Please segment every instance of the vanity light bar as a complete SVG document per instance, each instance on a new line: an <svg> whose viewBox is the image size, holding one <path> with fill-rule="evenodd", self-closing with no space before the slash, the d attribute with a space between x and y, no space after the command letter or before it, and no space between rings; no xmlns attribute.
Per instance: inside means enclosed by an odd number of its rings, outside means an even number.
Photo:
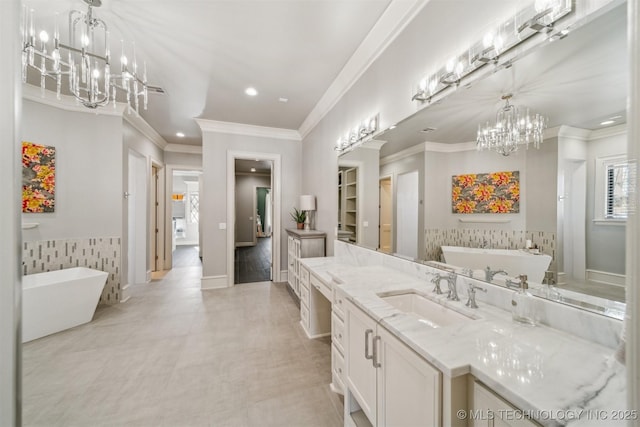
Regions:
<svg viewBox="0 0 640 427"><path fill-rule="evenodd" d="M551 32L554 23L572 11L572 0L537 0L532 4L522 10L496 28L486 33L481 40L474 43L464 52L449 59L446 64L436 71L426 76L419 82L417 90L411 99L422 103L430 102L435 95L452 86L457 87L464 78L480 68L488 64L493 64L497 67L501 65L508 66L510 61L499 64L500 56L536 34Z"/></svg>
<svg viewBox="0 0 640 427"><path fill-rule="evenodd" d="M353 149L360 145L371 137L379 128L379 114L378 114L366 119L359 125L355 127L348 133L345 136L338 139L335 146L335 150L340 154Z"/></svg>

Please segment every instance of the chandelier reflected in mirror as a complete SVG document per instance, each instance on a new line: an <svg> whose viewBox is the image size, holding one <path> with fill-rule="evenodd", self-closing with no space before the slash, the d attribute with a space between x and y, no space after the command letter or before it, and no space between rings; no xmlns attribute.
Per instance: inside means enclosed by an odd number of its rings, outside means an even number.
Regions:
<svg viewBox="0 0 640 427"><path fill-rule="evenodd" d="M501 99L505 100L505 105L497 112L495 124L491 125L488 121L485 125L479 125L476 142L478 151L488 150L492 150L506 156L518 150L519 146L524 146L528 149L530 143L538 150L544 138L544 131L547 127L548 123L548 118L538 113L531 113L528 108L510 104L509 100L512 98L512 94L504 94Z"/></svg>
<svg viewBox="0 0 640 427"><path fill-rule="evenodd" d="M116 107L116 94L123 93L129 108L138 111L141 102L146 110L148 99L146 63L143 63L141 76L138 67L134 44L131 49L131 61L127 58L124 41L121 45L120 66L118 72L113 72L111 65L111 54L107 24L94 16L93 8L101 6L102 0L82 0L87 6L87 12L71 10L68 15L68 39L65 44L61 40L57 13L54 19L52 37L43 29L36 29L33 9L24 8L22 63L22 79L26 84L29 69L39 73L41 90L44 97L47 78L55 81L57 99L61 98L63 76L68 82L68 91L85 107L93 109L108 105L111 101Z"/></svg>

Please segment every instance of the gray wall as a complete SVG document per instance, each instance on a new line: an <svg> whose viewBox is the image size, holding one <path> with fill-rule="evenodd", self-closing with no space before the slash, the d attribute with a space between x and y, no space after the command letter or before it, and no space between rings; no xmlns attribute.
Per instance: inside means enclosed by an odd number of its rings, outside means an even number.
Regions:
<svg viewBox="0 0 640 427"><path fill-rule="evenodd" d="M271 187L271 176L239 174L236 177L236 242L253 242L253 232L256 222L256 213L254 210L254 202L256 195L256 187Z"/></svg>
<svg viewBox="0 0 640 427"><path fill-rule="evenodd" d="M164 160L167 165L172 165L187 166L200 169L202 168L202 153L182 153L166 151L164 154Z"/></svg>
<svg viewBox="0 0 640 427"><path fill-rule="evenodd" d="M227 231L219 228L219 223L225 223L229 226L233 226L233 218L227 218L227 151L240 151L261 153L280 154L282 160L281 187L281 270L287 270L287 237L285 229L295 227L288 213L298 204L298 199L301 192L300 182L301 172L301 142L270 138L246 136L203 131L203 184L201 190L201 227L203 258L203 277L226 276L227 260L226 246L227 242ZM320 181L330 181L332 177L319 176L314 178ZM323 206L319 201L318 205L321 209L315 217L321 219ZM333 219L336 215L337 200L331 213ZM337 181L337 166L332 180ZM336 199L337 184L335 184L333 194Z"/></svg>
<svg viewBox="0 0 640 427"><path fill-rule="evenodd" d="M418 171L420 201L418 211L418 230L425 230L425 209L426 199L424 197L425 189L428 184L425 181L425 153L421 152L405 158L380 166L379 177L392 175L392 191L393 197L392 201L394 208L392 213L393 217L392 231L393 235L392 244L392 251L396 252L397 228L396 216L397 196L397 177L402 174L414 171ZM418 254L420 258L425 252L425 237L424 232L419 232L418 239ZM378 200L380 196L376 195L375 199Z"/></svg>
<svg viewBox="0 0 640 427"><path fill-rule="evenodd" d="M596 224L592 221L600 216L595 211L594 193L600 188L595 181L595 166L597 157L617 155L626 153L627 136L626 132L622 134L587 142L587 185L586 228L586 245L587 269L590 269L619 274L625 274L625 235L626 231L625 226Z"/></svg>
<svg viewBox="0 0 640 427"><path fill-rule="evenodd" d="M123 219L126 215L125 204L122 196L125 186L124 174L127 169L123 161L123 133L122 116L97 115L92 111L88 113L72 112L25 100L23 105L22 140L56 147L56 201L54 213L22 214L23 221L40 223L37 228L25 231L22 238L26 241L103 236L121 236L126 227Z"/></svg>

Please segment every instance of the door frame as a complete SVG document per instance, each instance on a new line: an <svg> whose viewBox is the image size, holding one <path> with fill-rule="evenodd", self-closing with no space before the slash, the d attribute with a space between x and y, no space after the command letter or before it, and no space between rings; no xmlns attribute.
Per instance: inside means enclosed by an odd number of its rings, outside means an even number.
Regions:
<svg viewBox="0 0 640 427"><path fill-rule="evenodd" d="M231 222L227 224L227 287L234 287L234 279L235 223L235 159L248 160L264 160L272 162L271 178L272 182L272 201L273 205L272 232L272 255L271 259L272 279L273 282L281 282L281 276L280 252L281 244L281 154L257 152L227 150L227 219Z"/></svg>

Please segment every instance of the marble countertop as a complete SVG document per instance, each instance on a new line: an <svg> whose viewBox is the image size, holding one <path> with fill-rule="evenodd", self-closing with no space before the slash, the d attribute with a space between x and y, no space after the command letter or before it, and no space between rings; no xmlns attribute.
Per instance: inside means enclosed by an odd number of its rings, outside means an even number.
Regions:
<svg viewBox="0 0 640 427"><path fill-rule="evenodd" d="M469 373L488 386L543 425L601 425L604 420L614 424L615 411L623 411L626 407L626 375L624 367L614 359L611 349L549 327L524 325L513 321L509 312L481 302L478 309L465 308L466 292L460 292L460 301L448 301L445 295L434 295L430 282L385 266L356 267L340 263L338 259L330 258L308 258L301 261L324 280L342 283L341 287L348 299L429 362L452 378ZM435 329L427 326L414 317L398 310L381 299L378 293L402 293L410 290L477 319L465 323L455 324Z"/></svg>

